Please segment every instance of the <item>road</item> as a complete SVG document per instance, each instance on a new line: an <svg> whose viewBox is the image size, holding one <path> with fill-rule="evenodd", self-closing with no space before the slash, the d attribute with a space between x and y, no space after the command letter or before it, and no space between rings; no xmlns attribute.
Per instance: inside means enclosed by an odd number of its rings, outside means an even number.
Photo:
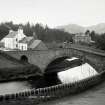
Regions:
<svg viewBox="0 0 105 105"><path fill-rule="evenodd" d="M91 53L92 53L103 56L105 57L105 51L98 49L97 49L90 47L80 45L72 44L71 44L70 48L77 49L78 50L85 51ZM69 48L69 47L68 46L68 48Z"/></svg>

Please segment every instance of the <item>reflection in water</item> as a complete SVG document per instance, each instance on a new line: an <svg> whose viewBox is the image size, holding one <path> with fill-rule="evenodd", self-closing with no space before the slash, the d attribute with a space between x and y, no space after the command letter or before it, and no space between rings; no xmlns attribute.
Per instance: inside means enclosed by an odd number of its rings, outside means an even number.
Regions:
<svg viewBox="0 0 105 105"><path fill-rule="evenodd" d="M86 78L97 74L96 70L87 63L84 64L80 66L68 69L65 71L60 72L59 71L58 76L62 83L68 83L73 82L84 79Z"/></svg>
<svg viewBox="0 0 105 105"><path fill-rule="evenodd" d="M12 82L0 83L0 95L3 94L7 94L21 92L27 90L31 88L30 84L26 81L15 81L17 82Z"/></svg>

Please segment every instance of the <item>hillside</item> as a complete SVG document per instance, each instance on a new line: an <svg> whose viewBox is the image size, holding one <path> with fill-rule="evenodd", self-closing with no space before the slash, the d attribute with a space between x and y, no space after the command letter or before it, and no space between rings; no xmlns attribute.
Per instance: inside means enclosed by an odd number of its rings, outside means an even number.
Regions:
<svg viewBox="0 0 105 105"><path fill-rule="evenodd" d="M57 29L63 30L70 33L80 33L85 31L84 28L84 27L74 24L67 24L69 25L59 26L58 25Z"/></svg>
<svg viewBox="0 0 105 105"><path fill-rule="evenodd" d="M72 24L61 26L55 27L58 29L63 30L70 33L78 33L85 32L87 30L93 31L93 30L97 33L102 34L100 33L105 33L105 23L99 23L101 24L94 25L87 27L79 26L81 25Z"/></svg>
<svg viewBox="0 0 105 105"><path fill-rule="evenodd" d="M88 29L91 31L93 30L97 33L102 34L100 33L105 33L105 23L102 23L88 27L85 28Z"/></svg>

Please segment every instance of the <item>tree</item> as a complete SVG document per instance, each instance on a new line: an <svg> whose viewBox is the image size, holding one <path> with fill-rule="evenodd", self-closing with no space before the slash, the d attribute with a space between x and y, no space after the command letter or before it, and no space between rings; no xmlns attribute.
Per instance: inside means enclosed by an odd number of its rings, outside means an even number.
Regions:
<svg viewBox="0 0 105 105"><path fill-rule="evenodd" d="M91 31L90 35L92 40L95 41L96 39L96 34L94 30L92 31Z"/></svg>
<svg viewBox="0 0 105 105"><path fill-rule="evenodd" d="M85 35L90 35L90 31L88 30L86 30Z"/></svg>
<svg viewBox="0 0 105 105"><path fill-rule="evenodd" d="M99 48L103 50L105 50L105 33L99 36L97 36L96 44L97 48Z"/></svg>
<svg viewBox="0 0 105 105"><path fill-rule="evenodd" d="M29 22L23 26L24 32L27 36L32 36L33 35L33 31L32 31L30 23Z"/></svg>
<svg viewBox="0 0 105 105"><path fill-rule="evenodd" d="M12 22L8 22L2 23L0 25L0 39L1 39L6 36L9 32L10 28L11 29L15 31L17 31L20 25L22 26L24 31L25 35L29 36L33 36L33 33L37 34L34 36L36 40L37 38L45 42L47 42L52 43L53 41L57 42L61 42L59 43L66 41L64 40L68 41L72 41L72 34L69 33L62 30L56 29L52 29L47 26L48 25L44 26L43 25L38 23L34 25L30 25L30 24L28 21L25 25L21 24L15 24L11 21Z"/></svg>
<svg viewBox="0 0 105 105"><path fill-rule="evenodd" d="M36 34L37 33L33 32L33 36L35 40L38 39Z"/></svg>

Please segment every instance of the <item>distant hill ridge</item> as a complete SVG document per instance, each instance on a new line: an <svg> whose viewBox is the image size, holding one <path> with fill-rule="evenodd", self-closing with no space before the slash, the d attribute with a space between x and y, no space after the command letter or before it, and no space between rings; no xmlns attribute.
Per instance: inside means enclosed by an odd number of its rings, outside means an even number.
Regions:
<svg viewBox="0 0 105 105"><path fill-rule="evenodd" d="M101 24L93 25L88 27L84 27L76 24L70 24L62 26L55 27L58 29L63 30L70 33L75 33L73 34L78 33L82 33L80 32L84 33L87 29L88 30L92 31L93 30L97 33L102 34L100 33L105 33L105 23L99 23Z"/></svg>

